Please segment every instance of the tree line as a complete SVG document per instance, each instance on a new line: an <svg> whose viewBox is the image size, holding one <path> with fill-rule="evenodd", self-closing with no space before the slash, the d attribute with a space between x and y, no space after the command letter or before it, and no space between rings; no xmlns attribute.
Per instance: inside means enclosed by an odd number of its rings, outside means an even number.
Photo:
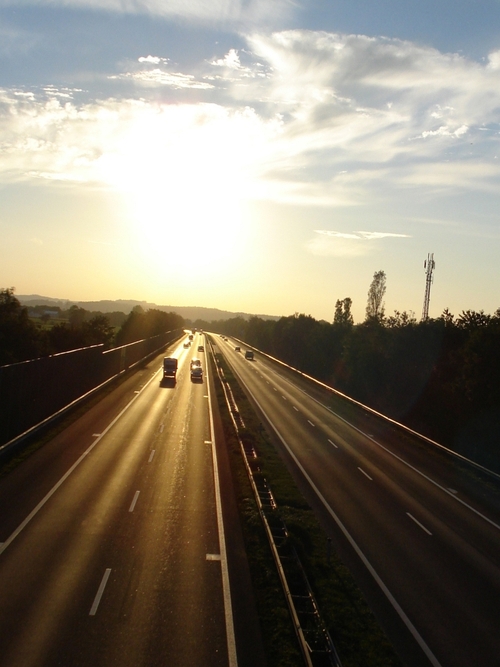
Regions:
<svg viewBox="0 0 500 667"><path fill-rule="evenodd" d="M492 316L480 311L463 311L456 317L446 308L438 318L417 322L413 313L395 311L392 316L386 316L383 301L386 283L385 272L376 272L368 295L365 321L355 326L351 312L352 300L347 298L336 301L332 322L319 321L308 315L298 313L278 320L267 320L256 317L246 320L240 317L224 321L208 323L197 321L194 326L238 338L306 373L376 410L485 465L500 470L500 308Z"/></svg>
<svg viewBox="0 0 500 667"><path fill-rule="evenodd" d="M102 344L107 348L123 345L138 340L151 337L161 333L183 327L184 319L176 313L169 313L155 309L145 311L141 306L137 306L127 315L123 313L92 313L75 305L64 311L59 308L49 308L57 312L57 320L53 326L48 326L49 318L43 316L48 307L39 308L40 318L36 321L29 316L28 309L22 306L14 294L14 288L0 289L0 366L98 344Z"/></svg>

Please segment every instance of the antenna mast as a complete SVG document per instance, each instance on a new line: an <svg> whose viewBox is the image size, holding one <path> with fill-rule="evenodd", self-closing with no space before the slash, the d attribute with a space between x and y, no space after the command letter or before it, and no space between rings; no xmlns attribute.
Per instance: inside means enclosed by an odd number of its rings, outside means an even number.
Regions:
<svg viewBox="0 0 500 667"><path fill-rule="evenodd" d="M424 300L423 308L422 313L422 322L428 319L430 296L431 285L433 281L433 271L435 267L434 257L434 253L429 253L427 260L424 261L424 267L426 275L426 284Z"/></svg>

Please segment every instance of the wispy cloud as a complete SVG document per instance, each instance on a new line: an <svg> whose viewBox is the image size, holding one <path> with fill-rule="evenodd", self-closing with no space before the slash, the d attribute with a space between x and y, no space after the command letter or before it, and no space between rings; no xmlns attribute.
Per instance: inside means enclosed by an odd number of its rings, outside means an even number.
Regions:
<svg viewBox="0 0 500 667"><path fill-rule="evenodd" d="M296 11L296 3L291 0L274 0L270 2L266 0L212 0L208 2L203 0L50 0L0 0L0 6L25 6L70 7L135 14L151 14L159 16L183 19L187 21L202 23L248 26L252 25L273 24Z"/></svg>
<svg viewBox="0 0 500 667"><path fill-rule="evenodd" d="M386 232L366 231L361 231L349 233L346 233L329 230L315 230L316 233L327 236L337 238L367 240L372 240L392 237L397 238L411 238L412 235Z"/></svg>
<svg viewBox="0 0 500 667"><path fill-rule="evenodd" d="M379 245L372 242L388 238L411 238L411 235L398 233L371 231L341 232L330 230L314 230L319 236L314 237L307 242L306 247L313 254L321 256L350 257L361 257L370 255L380 249Z"/></svg>
<svg viewBox="0 0 500 667"><path fill-rule="evenodd" d="M112 80L133 80L137 83L156 86L167 86L176 89L196 89L201 90L213 88L212 84L205 81L199 81L192 75L165 71L158 68L153 69L124 73L119 75L115 75L108 77Z"/></svg>

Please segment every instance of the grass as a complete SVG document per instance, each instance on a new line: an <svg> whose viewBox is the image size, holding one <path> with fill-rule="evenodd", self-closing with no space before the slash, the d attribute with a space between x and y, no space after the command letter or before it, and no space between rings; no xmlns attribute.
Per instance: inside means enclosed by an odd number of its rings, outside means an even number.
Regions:
<svg viewBox="0 0 500 667"><path fill-rule="evenodd" d="M327 537L314 513L305 500L267 433L263 430L258 417L247 397L221 355L216 354L216 359L230 385L245 426L242 437L253 445L257 452L259 465L270 486L278 504L278 509L287 526L292 541L299 555L319 605L320 611L333 639L343 667L399 667L401 663L362 595L350 572L331 549ZM247 476L240 447L228 412L220 383L215 383L234 477L239 509L268 662L275 667L290 667L303 664L288 610L272 556Z"/></svg>

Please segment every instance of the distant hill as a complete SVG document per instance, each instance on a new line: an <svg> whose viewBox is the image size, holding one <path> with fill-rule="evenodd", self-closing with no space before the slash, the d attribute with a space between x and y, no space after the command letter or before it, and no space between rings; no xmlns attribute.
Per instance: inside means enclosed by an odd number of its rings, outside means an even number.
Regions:
<svg viewBox="0 0 500 667"><path fill-rule="evenodd" d="M231 319L237 317L248 319L255 315L247 313L226 311L214 308L187 306L171 306L159 305L145 301L129 300L76 301L35 295L16 295L16 297L23 306L30 307L40 305L56 306L65 309L75 305L89 311L96 311L104 313L121 312L127 314L136 306L141 306L144 310L155 309L167 312L174 312L180 315L185 319L193 322L199 319L208 322ZM258 314L257 317L264 319L278 320L280 316L274 316Z"/></svg>

